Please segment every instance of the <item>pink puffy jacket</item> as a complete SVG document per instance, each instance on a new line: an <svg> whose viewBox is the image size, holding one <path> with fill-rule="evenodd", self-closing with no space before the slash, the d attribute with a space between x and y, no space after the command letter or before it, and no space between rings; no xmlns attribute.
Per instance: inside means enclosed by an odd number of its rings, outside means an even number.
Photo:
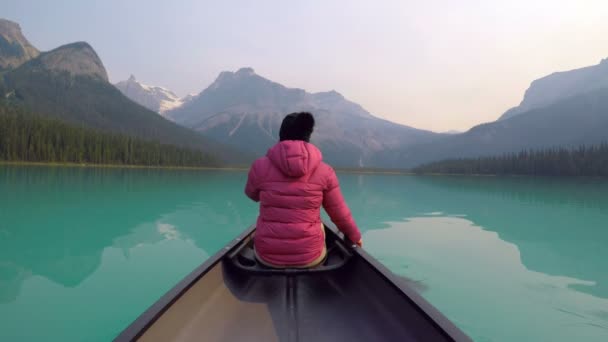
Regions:
<svg viewBox="0 0 608 342"><path fill-rule="evenodd" d="M255 238L256 253L267 262L278 265L304 265L313 261L321 255L324 245L324 237L321 228L320 208L323 206L334 223L351 241L358 242L362 236L343 198L335 172L331 167L322 161L322 154L314 145L301 141L286 140L278 143L268 151L267 155L255 161L250 169L245 190L246 195L255 201L260 201L260 207Z"/></svg>

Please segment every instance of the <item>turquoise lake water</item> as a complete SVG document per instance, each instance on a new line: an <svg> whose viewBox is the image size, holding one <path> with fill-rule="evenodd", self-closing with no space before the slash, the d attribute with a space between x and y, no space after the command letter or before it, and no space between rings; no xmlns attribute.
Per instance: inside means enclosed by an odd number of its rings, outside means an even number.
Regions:
<svg viewBox="0 0 608 342"><path fill-rule="evenodd" d="M477 341L608 341L608 181L585 179L558 179L474 177L424 177L397 175L339 174L343 192L363 232L364 248L397 273L417 281L422 295ZM0 341L108 341L192 269L255 221L257 206L242 194L246 173L241 171L198 171L0 166Z"/></svg>

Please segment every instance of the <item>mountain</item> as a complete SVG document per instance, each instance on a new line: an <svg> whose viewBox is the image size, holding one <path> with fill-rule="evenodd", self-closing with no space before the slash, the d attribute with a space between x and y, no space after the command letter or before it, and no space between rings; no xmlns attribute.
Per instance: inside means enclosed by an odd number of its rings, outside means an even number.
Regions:
<svg viewBox="0 0 608 342"><path fill-rule="evenodd" d="M554 73L533 82L527 91L521 104L508 111L496 121L479 125L461 134L448 134L431 142L382 151L375 156L381 160L392 159L393 163L388 167L401 168L408 168L436 161L463 158L473 158L489 156L499 156L505 153L519 152L523 150L535 150L559 147L570 148L582 145L592 145L608 141L608 59L604 59L597 65L571 71Z"/></svg>
<svg viewBox="0 0 608 342"><path fill-rule="evenodd" d="M8 20L0 18L0 71L17 67L27 61L38 56L39 52L35 47L30 44L28 40L24 37L18 24Z"/></svg>
<svg viewBox="0 0 608 342"><path fill-rule="evenodd" d="M197 149L210 154L216 154L225 162L242 162L242 155L235 150L213 142L196 132L180 126L133 102L107 81L107 73L100 59L91 46L82 42L62 46L49 52L45 52L1 76L0 89L0 97L10 105L22 106L38 115L59 119L78 126L83 126L107 132L117 133L166 144Z"/></svg>
<svg viewBox="0 0 608 342"><path fill-rule="evenodd" d="M286 114L297 111L310 111L315 115L316 127L311 140L323 150L324 159L336 166L347 167L381 167L390 161L374 158L375 153L388 149L402 147L417 143L428 142L443 136L439 134L393 123L373 116L359 105L348 100L336 91L309 93L302 89L290 88L257 75L252 68L242 68L235 72L222 72L211 85L190 102L175 110L165 113L174 121L203 133L207 136L222 142L250 151L259 157L278 140L278 132L282 119ZM374 164L369 163L374 159Z"/></svg>
<svg viewBox="0 0 608 342"><path fill-rule="evenodd" d="M127 80L116 83L115 86L126 96L135 102L145 107L162 115L167 111L175 109L192 100L193 95L189 95L183 98L181 98L171 91L165 88L156 86L149 86L137 81L135 77L133 75Z"/></svg>
<svg viewBox="0 0 608 342"><path fill-rule="evenodd" d="M96 79L104 82L108 82L108 76L102 62L97 54L91 46L85 42L77 42L62 46L49 52L42 53L37 59L35 64L41 69L52 71L60 73L65 72L73 76L87 76L92 79Z"/></svg>
<svg viewBox="0 0 608 342"><path fill-rule="evenodd" d="M582 145L593 145L608 141L608 87L554 101L551 105L529 110L513 117L486 124L479 125L464 133L445 137L426 144L421 144L403 149L383 152L393 155L395 163L391 167L411 167L438 160L498 155L517 151L558 147L576 147Z"/></svg>
<svg viewBox="0 0 608 342"><path fill-rule="evenodd" d="M524 98L520 105L509 110L502 115L499 120L507 119L526 112L532 109L549 105L561 99L599 89L608 87L608 58L605 58L597 65L564 72L557 72L532 82L525 94Z"/></svg>

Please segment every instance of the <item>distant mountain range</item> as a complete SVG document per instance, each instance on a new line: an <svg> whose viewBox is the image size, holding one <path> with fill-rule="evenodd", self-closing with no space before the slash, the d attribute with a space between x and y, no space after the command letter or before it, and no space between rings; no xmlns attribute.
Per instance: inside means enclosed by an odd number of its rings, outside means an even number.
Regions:
<svg viewBox="0 0 608 342"><path fill-rule="evenodd" d="M90 45L83 41L62 46L51 51L34 56L24 57L20 64L13 64L0 75L0 98L4 104L22 106L38 115L45 116L107 132L124 134L143 139L177 146L197 149L228 162L245 162L251 159L234 149L207 139L197 132L178 125L131 101L109 83L107 73L99 57ZM19 25L5 21L0 34L6 40L10 35L21 36ZM5 61L7 54L2 50L0 56Z"/></svg>
<svg viewBox="0 0 608 342"><path fill-rule="evenodd" d="M176 121L218 140L260 155L277 140L279 123L286 113L302 110L312 111L317 116L318 128L313 136L313 142L319 144L327 160L338 166L408 168L432 161L453 158L486 156L530 149L598 143L608 140L608 110L605 106L608 98L608 59L604 59L599 65L567 72L557 73L533 82L520 106L506 113L498 121L479 125L463 133L451 131L443 134L439 134L396 124L375 117L360 106L346 99L335 91L311 94L301 89L288 88L259 76L250 68L243 68L234 73L225 71L193 101L166 114Z"/></svg>
<svg viewBox="0 0 608 342"><path fill-rule="evenodd" d="M242 163L264 154L278 139L278 131L282 118L288 113L296 111L312 111L318 121L312 142L320 146L326 160L337 167L407 168L443 159L486 156L531 149L594 144L608 140L608 58L595 66L553 74L532 82L520 105L508 111L497 121L479 125L463 133L452 132L441 134L393 123L377 117L335 91L310 93L302 89L289 88L260 76L251 68L243 68L235 72L222 72L212 84L196 96L181 99L168 89L144 85L133 77L114 86L110 84L103 64L91 46L84 42L69 44L42 54L26 40L17 24L6 20L0 20L0 101L5 104L24 106L38 114L105 131L119 133L173 145L194 148L219 156L226 162ZM172 122L156 114L161 113Z"/></svg>
<svg viewBox="0 0 608 342"><path fill-rule="evenodd" d="M310 111L314 113L317 123L311 142L318 144L323 152L325 159L334 165L345 167L381 167L389 164L390 160L377 160L373 165L371 161L377 152L432 141L439 138L443 135L394 123L375 117L359 105L348 100L336 91L309 93L301 89L287 87L257 75L252 68L243 68L235 72L222 72L213 83L190 102L165 114L176 122L200 132L216 140L251 152L261 157L278 139L278 132L282 118L290 112L303 111Z"/></svg>
<svg viewBox="0 0 608 342"><path fill-rule="evenodd" d="M181 98L171 91L163 87L146 85L136 80L135 76L132 75L128 80L116 83L115 86L126 96L135 102L145 107L162 115L167 111L175 109L192 100L195 95L189 95L183 98Z"/></svg>

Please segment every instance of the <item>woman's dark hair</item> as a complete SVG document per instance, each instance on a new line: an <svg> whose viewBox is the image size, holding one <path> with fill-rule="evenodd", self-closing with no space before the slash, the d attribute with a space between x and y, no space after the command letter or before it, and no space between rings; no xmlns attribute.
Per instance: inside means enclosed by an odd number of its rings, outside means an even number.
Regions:
<svg viewBox="0 0 608 342"><path fill-rule="evenodd" d="M307 142L309 142L315 123L313 115L308 112L299 112L288 114L283 120L280 129L279 135L280 141L289 140L301 140Z"/></svg>

